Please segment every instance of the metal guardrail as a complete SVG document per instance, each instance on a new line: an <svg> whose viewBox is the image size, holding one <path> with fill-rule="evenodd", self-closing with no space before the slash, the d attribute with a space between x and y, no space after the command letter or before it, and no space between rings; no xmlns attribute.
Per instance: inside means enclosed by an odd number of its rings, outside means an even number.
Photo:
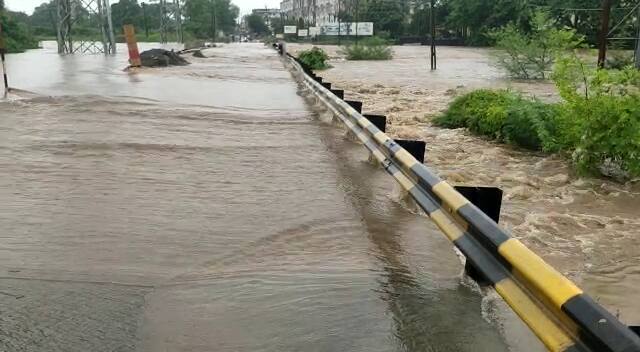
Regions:
<svg viewBox="0 0 640 352"><path fill-rule="evenodd" d="M298 63L296 59L289 55L292 64L304 77L303 82L349 129L365 146L384 168L412 197L446 236L465 256L477 279L493 286L511 308L540 339L550 351L587 351L640 352L640 337L586 294L572 282L549 265L519 241L508 234L491 218L449 184L441 179L358 111L327 88L328 84Z"/></svg>

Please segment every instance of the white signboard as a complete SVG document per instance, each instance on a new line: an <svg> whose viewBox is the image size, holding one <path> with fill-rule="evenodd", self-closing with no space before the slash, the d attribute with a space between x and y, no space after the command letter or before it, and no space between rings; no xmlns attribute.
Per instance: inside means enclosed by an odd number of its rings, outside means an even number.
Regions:
<svg viewBox="0 0 640 352"><path fill-rule="evenodd" d="M306 29L301 29L299 30L298 31L298 37L304 37L308 36L308 30Z"/></svg>
<svg viewBox="0 0 640 352"><path fill-rule="evenodd" d="M285 36L281 33L277 34L274 36L278 39L283 39L284 37Z"/></svg>
<svg viewBox="0 0 640 352"><path fill-rule="evenodd" d="M357 29L356 31L358 36L372 36L373 34L373 22L361 22L357 23Z"/></svg>
<svg viewBox="0 0 640 352"><path fill-rule="evenodd" d="M369 36L373 35L373 22L364 22L354 23L346 22L344 23L329 23L321 26L320 33L321 35L336 36L345 36L349 35L354 36L354 35L363 36Z"/></svg>
<svg viewBox="0 0 640 352"><path fill-rule="evenodd" d="M310 36L316 36L320 34L321 33L320 29L322 29L319 27L309 27L308 31Z"/></svg>
<svg viewBox="0 0 640 352"><path fill-rule="evenodd" d="M284 33L287 34L296 34L297 32L297 27L295 26L284 26Z"/></svg>

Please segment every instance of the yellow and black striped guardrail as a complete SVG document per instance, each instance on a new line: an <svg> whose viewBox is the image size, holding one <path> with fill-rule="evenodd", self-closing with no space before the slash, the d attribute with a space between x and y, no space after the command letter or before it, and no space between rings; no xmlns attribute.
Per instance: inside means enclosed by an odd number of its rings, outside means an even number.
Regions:
<svg viewBox="0 0 640 352"><path fill-rule="evenodd" d="M304 67L290 55L289 60L296 70L303 74L303 82L327 108L349 128L386 170L412 197L440 229L466 257L467 263L484 282L492 285L507 303L540 339L550 351L640 352L640 337L586 294L571 281L557 271L519 241L513 238L492 219L450 185L441 179L357 110L328 89L330 85Z"/></svg>

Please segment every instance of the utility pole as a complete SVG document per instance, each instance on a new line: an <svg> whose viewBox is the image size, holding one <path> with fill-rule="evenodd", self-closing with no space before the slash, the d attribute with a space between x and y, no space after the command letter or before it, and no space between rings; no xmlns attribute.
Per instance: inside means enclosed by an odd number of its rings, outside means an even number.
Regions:
<svg viewBox="0 0 640 352"><path fill-rule="evenodd" d="M5 60L5 56L6 48L5 41L3 35L2 28L2 24L0 21L0 59L2 68L4 85L4 90L5 96L9 91L8 79Z"/></svg>
<svg viewBox="0 0 640 352"><path fill-rule="evenodd" d="M431 69L432 71L437 69L437 59L436 44L435 40L436 32L435 17L434 13L435 9L435 0L431 0L430 16L431 34L431 42L430 55Z"/></svg>
<svg viewBox="0 0 640 352"><path fill-rule="evenodd" d="M338 23L338 44L340 47L341 43L341 18L340 20L341 12L341 1L343 0L338 0L338 11L337 15Z"/></svg>
<svg viewBox="0 0 640 352"><path fill-rule="evenodd" d="M355 22L356 26L355 33L356 36L355 41L357 46L358 42L358 31L359 13L359 0L356 0L355 3L356 8L355 9ZM351 27L349 27L349 28L351 32Z"/></svg>
<svg viewBox="0 0 640 352"><path fill-rule="evenodd" d="M313 0L313 19L314 27L317 26L317 0Z"/></svg>
<svg viewBox="0 0 640 352"><path fill-rule="evenodd" d="M638 29L636 41L635 61L635 65L637 69L640 69L640 5L638 8L638 19L637 17L638 25Z"/></svg>
<svg viewBox="0 0 640 352"><path fill-rule="evenodd" d="M115 54L116 48L115 37L113 33L113 25L111 17L111 9L109 0L78 1L74 0L56 0L57 16L57 29L58 51L61 54L88 53L94 53ZM96 23L98 24L102 38L100 41L88 40L80 40L76 41L72 39L73 28L79 18L78 14L83 12L97 19Z"/></svg>
<svg viewBox="0 0 640 352"><path fill-rule="evenodd" d="M609 29L610 15L613 0L603 0L601 18L601 27L599 35L598 44L599 51L598 56L598 68L604 68L606 63L607 46Z"/></svg>
<svg viewBox="0 0 640 352"><path fill-rule="evenodd" d="M217 29L216 16L217 18L216 11L216 2L215 0L211 0L211 23L212 37L212 41L215 42L217 35Z"/></svg>
<svg viewBox="0 0 640 352"><path fill-rule="evenodd" d="M181 9L180 2L179 0L174 0L174 14L176 30L176 42L180 43L184 42L183 32L182 27L182 13Z"/></svg>

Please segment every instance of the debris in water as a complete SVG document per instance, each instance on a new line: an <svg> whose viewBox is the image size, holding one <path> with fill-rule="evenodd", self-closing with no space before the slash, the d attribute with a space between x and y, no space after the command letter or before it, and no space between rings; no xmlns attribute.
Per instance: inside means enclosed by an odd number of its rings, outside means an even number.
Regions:
<svg viewBox="0 0 640 352"><path fill-rule="evenodd" d="M151 49L140 54L142 66L146 67L150 67L183 66L191 64L184 59L176 52L162 49Z"/></svg>
<svg viewBox="0 0 640 352"><path fill-rule="evenodd" d="M199 58L206 58L206 57L202 52L201 50L195 50L197 51L193 52L193 56Z"/></svg>

